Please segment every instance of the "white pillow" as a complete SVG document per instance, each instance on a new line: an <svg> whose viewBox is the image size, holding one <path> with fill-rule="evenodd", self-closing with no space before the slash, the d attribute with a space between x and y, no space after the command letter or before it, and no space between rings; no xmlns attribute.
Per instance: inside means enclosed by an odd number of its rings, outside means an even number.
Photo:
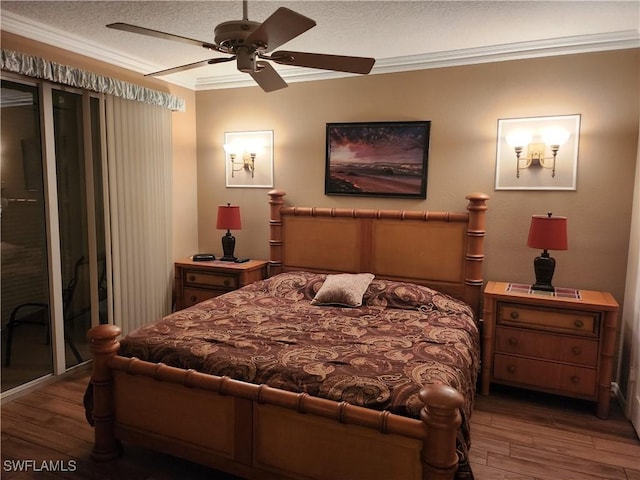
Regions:
<svg viewBox="0 0 640 480"><path fill-rule="evenodd" d="M350 307L356 307L361 306L363 297L368 287L375 276L370 273L363 273L359 274L341 274L327 275L323 284L311 302L312 305L336 305Z"/></svg>

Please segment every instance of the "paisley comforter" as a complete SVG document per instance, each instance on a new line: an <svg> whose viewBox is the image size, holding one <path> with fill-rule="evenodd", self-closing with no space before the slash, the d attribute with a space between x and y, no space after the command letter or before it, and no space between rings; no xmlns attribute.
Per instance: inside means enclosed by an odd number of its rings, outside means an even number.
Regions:
<svg viewBox="0 0 640 480"><path fill-rule="evenodd" d="M422 405L417 395L424 383L444 383L460 391L466 398L459 441L461 465L458 478L472 478L465 458L469 443L468 421L472 408L479 361L479 337L474 314L468 305L429 288L412 284L374 279L365 293L361 307L313 306L310 302L324 282L325 275L305 272L293 272L281 274L177 312L132 332L122 340L119 354L202 372L312 395L417 418Z"/></svg>

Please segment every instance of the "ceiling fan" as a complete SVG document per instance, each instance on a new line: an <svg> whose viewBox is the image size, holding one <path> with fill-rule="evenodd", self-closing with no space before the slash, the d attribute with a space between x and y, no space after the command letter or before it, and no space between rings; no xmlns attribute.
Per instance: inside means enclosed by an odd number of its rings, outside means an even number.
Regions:
<svg viewBox="0 0 640 480"><path fill-rule="evenodd" d="M315 21L284 7L280 7L262 23L248 20L248 0L243 0L243 19L224 22L214 28L214 43L206 42L147 28L120 22L106 25L110 28L195 45L206 49L231 55L230 57L221 57L205 60L147 74L153 76L169 74L203 66L236 60L238 70L249 74L266 93L286 87L288 85L267 60L280 64L362 74L369 74L376 60L371 58L287 51L272 51L315 26Z"/></svg>

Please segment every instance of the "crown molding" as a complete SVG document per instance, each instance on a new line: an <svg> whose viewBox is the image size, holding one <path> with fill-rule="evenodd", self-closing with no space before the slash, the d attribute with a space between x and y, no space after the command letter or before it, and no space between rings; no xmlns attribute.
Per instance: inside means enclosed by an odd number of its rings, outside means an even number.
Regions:
<svg viewBox="0 0 640 480"><path fill-rule="evenodd" d="M164 67L149 63L143 59L128 55L120 51L114 50L86 39L71 34L67 32L33 20L8 12L2 12L0 23L1 30L25 37L43 43L120 67L143 74L160 70ZM195 89L195 84L191 84L175 79L169 83L191 89Z"/></svg>
<svg viewBox="0 0 640 480"><path fill-rule="evenodd" d="M416 55L377 59L371 74L381 74L522 59L634 48L640 48L640 32L636 30L626 30L600 34L582 35L513 43L474 48L435 52ZM32 21L8 12L3 12L1 20L1 28L6 31L140 73L160 70L162 67L148 63L144 60L103 46L41 23ZM202 77L192 82L170 75L162 77L167 82L194 90L203 90L233 88L255 86L255 82L245 73L229 75ZM355 75L341 72L323 71L298 67L277 69L281 76L289 83L341 78Z"/></svg>
<svg viewBox="0 0 640 480"><path fill-rule="evenodd" d="M416 55L377 59L371 74L382 74L485 63L602 51L640 48L640 33L637 29L600 34L585 35L497 45L483 47L437 52ZM255 86L254 82L241 73L222 77L207 77L199 78L196 83L196 90L201 90ZM289 84L295 82L341 78L355 75L341 72L331 72L300 68L278 71Z"/></svg>
<svg viewBox="0 0 640 480"><path fill-rule="evenodd" d="M612 50L617 50L640 47L640 33L637 29L600 34L582 35L513 43L466 49L438 52L414 56L395 57L376 62L375 73L390 73L402 71L426 69L524 59Z"/></svg>
<svg viewBox="0 0 640 480"><path fill-rule="evenodd" d="M247 87L254 87L258 85L255 82L248 74L241 73L236 74L215 76L198 78L196 82L195 89L199 91L204 90L232 88ZM277 70L281 77L288 83L342 78L356 76L356 74L332 71L321 71L313 69L300 67L290 67L286 68L278 68Z"/></svg>

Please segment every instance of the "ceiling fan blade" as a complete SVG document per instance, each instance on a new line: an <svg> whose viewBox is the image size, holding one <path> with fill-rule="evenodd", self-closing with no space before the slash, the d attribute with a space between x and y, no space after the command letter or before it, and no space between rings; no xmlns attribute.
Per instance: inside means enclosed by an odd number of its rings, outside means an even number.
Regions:
<svg viewBox="0 0 640 480"><path fill-rule="evenodd" d="M147 74L144 76L159 76L183 71L207 65L228 62L236 59L235 55L231 57L216 58L192 63L159 71Z"/></svg>
<svg viewBox="0 0 640 480"><path fill-rule="evenodd" d="M280 7L270 16L253 32L245 39L245 44L250 45L260 44L266 47L265 52L269 52L298 36L316 25L316 21L284 7Z"/></svg>
<svg viewBox="0 0 640 480"><path fill-rule="evenodd" d="M279 64L306 67L320 69L362 74L368 74L371 70L375 62L375 58L345 56L299 52L287 51L277 51L272 54L269 59Z"/></svg>
<svg viewBox="0 0 640 480"><path fill-rule="evenodd" d="M138 26L120 22L109 24L106 27L118 30L164 39L166 40L177 41L217 51L221 51L216 45L198 40L189 38L160 31Z"/></svg>
<svg viewBox="0 0 640 480"><path fill-rule="evenodd" d="M288 87L288 85L277 72L269 63L261 61L256 62L258 69L257 71L250 73L252 77L265 92L269 92Z"/></svg>

